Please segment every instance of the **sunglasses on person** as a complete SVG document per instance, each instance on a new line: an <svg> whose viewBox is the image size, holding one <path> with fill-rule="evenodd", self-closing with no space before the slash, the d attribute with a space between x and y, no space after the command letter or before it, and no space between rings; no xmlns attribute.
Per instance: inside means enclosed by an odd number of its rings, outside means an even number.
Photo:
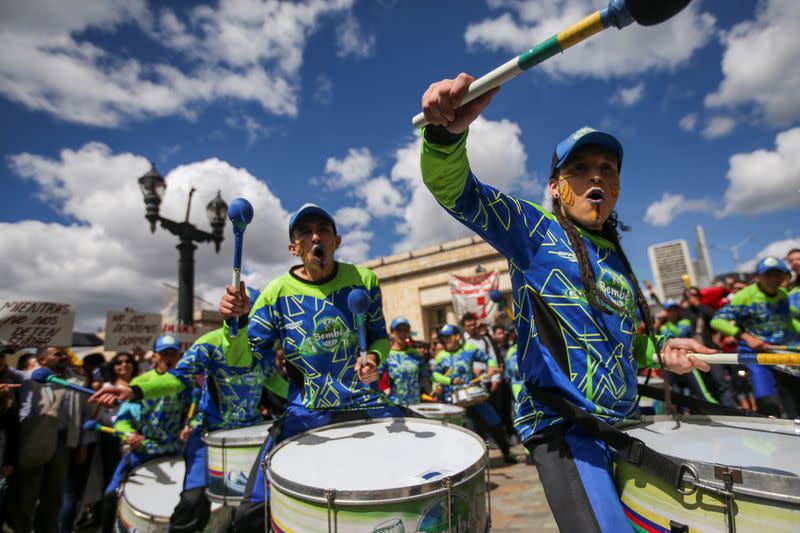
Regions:
<svg viewBox="0 0 800 533"><path fill-rule="evenodd" d="M118 366L126 364L131 365L133 364L131 360L129 359L118 359L114 364L114 366Z"/></svg>

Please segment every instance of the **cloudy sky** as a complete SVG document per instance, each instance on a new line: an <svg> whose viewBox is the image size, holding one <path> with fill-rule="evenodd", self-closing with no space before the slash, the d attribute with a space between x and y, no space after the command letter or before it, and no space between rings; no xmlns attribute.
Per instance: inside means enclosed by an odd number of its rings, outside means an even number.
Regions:
<svg viewBox="0 0 800 533"><path fill-rule="evenodd" d="M422 186L418 166L419 136L409 123L428 84L463 71L479 76L604 5L603 0L508 0L419 2L410 0L309 0L305 1L233 0L205 3L134 0L30 0L0 4L0 110L5 126L1 132L0 298L46 299L77 304L79 327L95 327L108 309L158 310L162 283L176 283L177 240L162 229L150 234L136 180L154 162L168 183L161 214L182 220L189 188L195 188L191 220L208 229L204 207L219 189L227 201L242 195L252 202L256 214L245 241L247 280L261 286L288 266L286 226L289 212L309 200L334 212L344 240L340 258L359 261L463 236L466 231L445 216ZM507 84L474 127L470 139L471 164L481 180L540 203L553 146L575 128L588 124L615 133L625 147L619 214L634 229L622 240L640 276L650 277L646 246L676 238L694 242L694 226L704 226L716 272L734 269L733 246L746 266L763 253L783 253L800 243L800 155L800 3L795 0L695 0L684 12L660 27L609 29ZM208 244L197 251L197 292L213 302L229 278L230 242L227 238L218 256Z"/></svg>

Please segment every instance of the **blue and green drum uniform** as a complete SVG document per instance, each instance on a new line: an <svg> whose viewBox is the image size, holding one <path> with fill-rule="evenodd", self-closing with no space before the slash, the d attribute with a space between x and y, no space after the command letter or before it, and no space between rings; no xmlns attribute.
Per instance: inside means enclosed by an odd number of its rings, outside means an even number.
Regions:
<svg viewBox="0 0 800 533"><path fill-rule="evenodd" d="M305 280L295 273L304 266L300 264L270 283L255 302L251 311L247 333L255 355L269 355L276 340L283 349L285 361L302 375L302 386L291 388L286 413L275 423L249 478L244 500L237 511L235 526L238 531L264 531L264 503L268 496L265 492L261 462L273 446L294 435L318 427L345 420L404 415L404 411L393 405L386 395L361 382L354 368L359 352L355 315L347 308L348 295L355 289L365 290L370 299L365 322L368 352L375 355L379 366L388 354L390 344L387 335L378 280L372 270L336 261L332 274L326 279L315 282ZM317 205L305 204L290 219L290 236L295 225L306 216L322 217L335 227L332 217ZM246 334L240 332L236 342Z"/></svg>
<svg viewBox="0 0 800 533"><path fill-rule="evenodd" d="M475 363L485 363L490 370L498 368L497 361L472 344L462 342L459 330L455 325L447 324L437 333L445 348L435 356L432 376L434 381L444 387L445 400L453 402L451 396L459 384L470 384L475 377L473 367ZM468 418L483 437L491 436L500 448L506 461L513 464L516 460L510 450L500 416L489 402L482 402L466 408L466 413Z"/></svg>
<svg viewBox="0 0 800 533"><path fill-rule="evenodd" d="M389 381L389 397L392 402L399 405L411 405L420 403L423 383L429 380L430 369L423 355L412 347L407 346L403 340L398 343L393 342L386 358L378 369L379 375L386 371ZM410 323L404 316L394 318L389 328L393 335L401 328L406 327L410 329Z"/></svg>

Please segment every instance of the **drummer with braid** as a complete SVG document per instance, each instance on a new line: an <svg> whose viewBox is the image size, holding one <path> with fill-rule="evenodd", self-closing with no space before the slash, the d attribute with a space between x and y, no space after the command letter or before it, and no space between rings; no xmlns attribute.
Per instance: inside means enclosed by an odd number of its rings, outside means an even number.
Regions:
<svg viewBox="0 0 800 533"><path fill-rule="evenodd" d="M378 369L378 374L382 375L383 371L387 371L389 382L388 396L396 405L411 405L420 403L423 383L430 381L429 372L429 366L421 353L408 345L411 334L411 328L409 320L401 315L392 320L390 327L391 345L388 355Z"/></svg>
<svg viewBox="0 0 800 533"><path fill-rule="evenodd" d="M201 437L207 432L253 426L264 421L259 409L262 388L266 388L285 398L288 392L288 384L275 370L274 356L270 353L253 353L245 336L230 339L228 323L200 337L170 371L147 380L134 380L129 387L112 387L101 389L91 400L111 406L116 398L148 403L185 395L191 391L198 377L205 377L198 407L198 418L200 422L193 425L183 452L186 469L183 489L179 502L170 518L170 531L203 531L210 518L210 503L206 494L207 478L207 447ZM249 295L254 299L259 295L257 291L248 288ZM246 321L239 321L243 328Z"/></svg>
<svg viewBox="0 0 800 533"><path fill-rule="evenodd" d="M250 340L254 356L270 357L276 340L283 349L286 365L302 375L302 386L291 388L286 413L274 425L258 459L254 463L243 501L238 508L234 522L234 532L265 531L265 502L267 498L261 466L265 457L276 444L296 434L329 424L351 420L405 415L403 409L393 405L387 396L368 385L378 379L377 369L389 351L390 343L387 337L380 289L376 275L371 270L334 260L335 253L341 242L333 216L317 205L305 204L290 216L288 251L302 262L268 284L253 306L230 285L219 310L226 319L240 317L240 325L247 320L247 328L241 327L235 342ZM370 301L366 316L367 363L362 366L354 315L347 306L348 296L355 288L367 291Z"/></svg>
<svg viewBox="0 0 800 533"><path fill-rule="evenodd" d="M533 388L551 393L547 398L570 402L576 410L613 424L636 415L636 369L652 364L658 343L651 337L634 335L639 320L652 324L646 301L619 243L619 222L613 210L619 194L623 149L612 135L586 127L576 130L556 146L550 166L549 194L553 201L552 213L532 202L505 194L477 179L468 162L468 127L491 101L496 89L458 108L473 77L463 74L432 84L422 96L422 109L430 125L423 130L421 167L424 183L446 211L481 237L508 259L516 312L519 366L526 385L518 396L515 430L531 453L560 531L632 531L612 480L609 448L601 440L580 430L529 392ZM691 339L668 339L659 352L664 365L675 373L685 373L696 367L708 370L706 363L687 356L687 351L714 353Z"/></svg>
<svg viewBox="0 0 800 533"><path fill-rule="evenodd" d="M102 505L102 531L105 533L113 531L116 517L119 489L132 469L149 460L162 456L180 454L185 444L185 440L182 436L183 421L191 403L191 388L177 394L139 402L126 402L122 404L114 421L114 429L127 436L125 443L131 447L131 451L123 456L103 496ZM181 356L180 343L173 335L162 335L155 340L153 351L153 369L131 380L131 387L138 387L158 379L175 366Z"/></svg>

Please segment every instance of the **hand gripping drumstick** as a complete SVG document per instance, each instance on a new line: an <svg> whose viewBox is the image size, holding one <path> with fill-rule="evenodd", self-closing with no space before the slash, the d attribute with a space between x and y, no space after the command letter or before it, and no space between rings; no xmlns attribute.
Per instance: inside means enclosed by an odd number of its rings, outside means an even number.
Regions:
<svg viewBox="0 0 800 533"><path fill-rule="evenodd" d="M635 21L643 26L655 25L665 21L680 12L692 0L610 0L608 6L596 12L516 57L475 81L470 85L460 104L463 105L510 80L518 75L574 45L612 26L622 29ZM423 113L419 113L412 120L414 127L421 128L428 124Z"/></svg>
<svg viewBox="0 0 800 533"><path fill-rule="evenodd" d="M361 360L362 365L367 365L367 344L366 337L365 314L369 307L370 299L366 291L357 287L349 293L347 299L347 304L348 308L355 316Z"/></svg>
<svg viewBox="0 0 800 533"><path fill-rule="evenodd" d="M91 396L97 392L92 389L71 383L66 380L55 375L47 368L41 367L34 370L31 375L32 380L42 384L46 384L49 383L60 387L69 389ZM119 404L119 400L115 401Z"/></svg>
<svg viewBox="0 0 800 533"><path fill-rule="evenodd" d="M738 353L724 353L710 354L688 353L687 355L695 358L709 364L746 364L769 365L777 365L796 366L800 365L800 353L763 353L742 352Z"/></svg>
<svg viewBox="0 0 800 533"><path fill-rule="evenodd" d="M513 313L506 304L505 300L502 295L500 291L496 289L492 289L489 293L490 299L497 304L499 309L503 310L509 318L513 321L514 319Z"/></svg>
<svg viewBox="0 0 800 533"><path fill-rule="evenodd" d="M244 233L247 226L252 220L254 213L252 205L245 198L236 198L231 203L228 209L228 217L232 223L234 240L233 253L233 271L232 284L237 291L241 280L241 272L242 252ZM238 316L231 320L229 331L231 338L237 337L238 331Z"/></svg>

